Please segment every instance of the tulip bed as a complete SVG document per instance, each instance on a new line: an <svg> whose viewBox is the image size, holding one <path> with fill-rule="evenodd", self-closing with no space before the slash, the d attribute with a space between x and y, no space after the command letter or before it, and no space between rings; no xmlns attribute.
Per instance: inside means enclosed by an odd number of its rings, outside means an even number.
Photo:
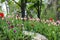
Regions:
<svg viewBox="0 0 60 40"><path fill-rule="evenodd" d="M22 21L20 20L15 20L17 19L12 20L14 19L10 18L6 19L6 17L3 21L2 18L0 18L0 40L29 40L27 39L31 40L31 36L25 35L24 35L22 31L23 31L22 28L23 24L22 26ZM13 20L13 22L11 21Z"/></svg>
<svg viewBox="0 0 60 40"><path fill-rule="evenodd" d="M3 21L0 17L0 39L3 40L29 40L27 39L31 40L31 36L25 35L23 34L23 30L35 32L38 33L39 33L47 37L48 39L49 40L60 40L60 25L58 26L52 25L48 26L48 23L46 23L35 21L29 21L31 20L25 21L23 22L22 20L14 18L8 18L6 17ZM23 27L23 26L24 26L24 30ZM25 25L21 25L23 24Z"/></svg>
<svg viewBox="0 0 60 40"><path fill-rule="evenodd" d="M37 22L33 21L29 21L27 22L26 20L25 25L25 29L28 31L32 31L38 33L39 33L46 36L48 39L49 40L60 40L60 26L58 26L50 25L49 27L47 23Z"/></svg>

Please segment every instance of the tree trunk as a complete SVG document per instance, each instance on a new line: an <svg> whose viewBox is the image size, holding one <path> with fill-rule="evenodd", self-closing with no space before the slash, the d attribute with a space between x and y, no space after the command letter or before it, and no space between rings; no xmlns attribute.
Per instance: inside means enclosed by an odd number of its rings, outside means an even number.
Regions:
<svg viewBox="0 0 60 40"><path fill-rule="evenodd" d="M40 4L38 0L37 6L38 4L37 8L38 6L37 12L39 13L37 15L40 20L41 11L42 1L43 0L40 0Z"/></svg>
<svg viewBox="0 0 60 40"><path fill-rule="evenodd" d="M40 20L40 11L39 4L39 0L37 4L38 4L38 9L37 10L38 14L37 15Z"/></svg>
<svg viewBox="0 0 60 40"><path fill-rule="evenodd" d="M21 8L22 18L26 17L25 16L25 11L26 5L25 0L21 0Z"/></svg>
<svg viewBox="0 0 60 40"><path fill-rule="evenodd" d="M40 20L41 11L42 1L42 0L40 0L40 3L38 0L37 6L38 4L37 9L38 14L37 15Z"/></svg>

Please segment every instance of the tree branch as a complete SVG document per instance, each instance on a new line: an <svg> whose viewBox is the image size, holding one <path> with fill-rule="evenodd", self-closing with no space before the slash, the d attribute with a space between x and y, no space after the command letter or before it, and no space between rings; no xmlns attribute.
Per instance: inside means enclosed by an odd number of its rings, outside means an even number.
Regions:
<svg viewBox="0 0 60 40"><path fill-rule="evenodd" d="M17 5L21 7L21 5L14 0L13 0Z"/></svg>

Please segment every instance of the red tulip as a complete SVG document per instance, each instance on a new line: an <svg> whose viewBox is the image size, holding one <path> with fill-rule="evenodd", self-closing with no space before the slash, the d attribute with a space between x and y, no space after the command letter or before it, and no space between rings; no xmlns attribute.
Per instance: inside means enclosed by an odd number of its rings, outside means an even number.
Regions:
<svg viewBox="0 0 60 40"><path fill-rule="evenodd" d="M12 24L9 28L12 29L10 28L14 28L14 26Z"/></svg>
<svg viewBox="0 0 60 40"><path fill-rule="evenodd" d="M4 13L0 13L0 17L3 18L4 18Z"/></svg>
<svg viewBox="0 0 60 40"><path fill-rule="evenodd" d="M53 18L48 19L51 21L53 21Z"/></svg>

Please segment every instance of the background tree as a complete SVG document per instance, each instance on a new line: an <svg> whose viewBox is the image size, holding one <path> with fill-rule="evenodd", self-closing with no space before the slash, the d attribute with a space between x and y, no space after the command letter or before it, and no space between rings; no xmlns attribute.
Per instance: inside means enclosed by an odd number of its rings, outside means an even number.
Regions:
<svg viewBox="0 0 60 40"><path fill-rule="evenodd" d="M60 0L57 0L56 2L57 6L56 4L57 7L56 12L57 19L60 20Z"/></svg>

